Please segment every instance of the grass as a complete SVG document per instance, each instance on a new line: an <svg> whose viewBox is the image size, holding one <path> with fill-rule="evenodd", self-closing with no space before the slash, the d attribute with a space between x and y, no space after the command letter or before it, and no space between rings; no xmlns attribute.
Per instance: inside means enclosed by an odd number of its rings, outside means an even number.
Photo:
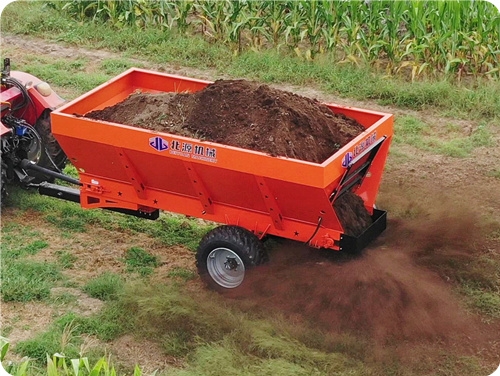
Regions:
<svg viewBox="0 0 500 376"><path fill-rule="evenodd" d="M87 293L90 296L104 301L111 300L117 300L118 294L122 291L124 282L120 275L106 272L88 282L87 282L83 288L83 291Z"/></svg>
<svg viewBox="0 0 500 376"><path fill-rule="evenodd" d="M70 311L59 317L54 323L56 327L60 328L70 324L74 327L73 331L75 336L89 335L94 336L103 341L110 341L126 333L135 331L133 325L136 323L130 313L125 310L123 305L120 301L114 300L107 300L103 308L96 314L89 317L80 315Z"/></svg>
<svg viewBox="0 0 500 376"><path fill-rule="evenodd" d="M15 348L15 352L27 356L37 364L44 365L46 361L47 354L61 353L70 358L74 358L79 357L79 348L81 343L81 339L74 336L72 332L72 327L69 325L62 329L56 325L53 325L49 330L40 334L29 340L19 342Z"/></svg>
<svg viewBox="0 0 500 376"><path fill-rule="evenodd" d="M331 65L331 58L327 55L312 62L298 59L293 52L271 50L249 51L235 56L230 48L221 44L212 44L197 35L184 36L168 30L162 31L152 28L139 29L125 26L118 31L97 22L82 24L65 18L60 14L49 8L42 9L43 2L20 2L6 6L2 19L2 32L30 35L90 48L105 48L122 54L124 59L138 56L153 63L177 65L216 70L216 75L225 74L268 82L286 82L298 85L317 85L327 91L346 97L378 100L381 104L421 110L437 110L460 118L495 119L500 111L500 101L496 93L500 90L498 81L486 80L471 84L465 82L458 86L450 80L425 80L411 84L412 90L406 90L408 82L374 73L372 69L339 64ZM60 67L57 62L46 61L52 68L46 72L42 68L27 64L27 69L54 84L74 86L86 91L116 72L129 66L129 60L106 61L96 74L86 75L78 71L81 67L78 62L72 67Z"/></svg>
<svg viewBox="0 0 500 376"><path fill-rule="evenodd" d="M12 69L21 69L30 73L38 77L41 77L52 85L66 87L74 89L78 93L82 93L88 91L109 79L112 76L104 73L102 67L98 66L94 67L92 76L86 71L92 62L90 59L53 57L39 54L26 54L19 60L12 60ZM12 51L7 47L2 51L2 55L8 57Z"/></svg>
<svg viewBox="0 0 500 376"><path fill-rule="evenodd" d="M488 128L492 127L483 122L476 129L472 130L468 133L463 129L452 124L433 124L411 115L396 116L394 128L394 143L411 145L419 149L442 155L459 158L468 157L476 148L483 147L487 147L493 144L491 132Z"/></svg>
<svg viewBox="0 0 500 376"><path fill-rule="evenodd" d="M127 271L132 272L136 272L143 276L151 275L153 272L155 267L158 267L160 264L157 257L150 254L143 249L139 247L132 247L126 251L124 261L127 266Z"/></svg>
<svg viewBox="0 0 500 376"><path fill-rule="evenodd" d="M96 316L88 318L82 318L76 322L79 322L81 332L96 336L103 341L109 341L115 339L124 334L133 331L130 325L131 318L128 317L128 313L123 311L119 305L108 305Z"/></svg>
<svg viewBox="0 0 500 376"><path fill-rule="evenodd" d="M11 222L12 223L7 223L2 226L2 232L0 248L3 258L8 259L17 258L29 255L35 255L41 250L47 247L48 243L44 240L40 239L42 236L40 232L22 224ZM18 246L21 244L27 244L28 245Z"/></svg>
<svg viewBox="0 0 500 376"><path fill-rule="evenodd" d="M74 265L78 258L73 254L67 251L56 251L55 254L57 257L57 261L60 266L64 269L71 269L75 266Z"/></svg>
<svg viewBox="0 0 500 376"><path fill-rule="evenodd" d="M222 297L206 292L194 295L180 287L172 285L148 285L138 282L126 284L124 292L114 304L119 308L113 312L127 312L130 327L135 335L159 343L167 355L181 357L189 363L184 370L173 370L174 374L212 374L222 367L234 374L241 372L245 374L284 374L285 370L295 370L308 375L316 369L330 373L334 370L350 372L360 368L360 363L347 360L347 356L340 353L314 348L303 342L282 322L281 327L228 306ZM317 338L312 345L325 343ZM77 321L80 327L85 327L82 321ZM324 339L329 335L317 333ZM214 368L215 363L220 365ZM282 370L275 367L284 367Z"/></svg>
<svg viewBox="0 0 500 376"><path fill-rule="evenodd" d="M490 176L497 179L500 179L500 169L493 169L488 172L488 176Z"/></svg>
<svg viewBox="0 0 500 376"><path fill-rule="evenodd" d="M194 272L188 269L180 267L176 267L174 268L168 272L168 276L172 278L178 278L184 281L188 281L196 278L197 274Z"/></svg>
<svg viewBox="0 0 500 376"><path fill-rule="evenodd" d="M70 292L65 291L57 292L51 291L51 296L49 301L51 305L58 307L65 307L74 306L74 304L78 302L78 297L72 293Z"/></svg>
<svg viewBox="0 0 500 376"><path fill-rule="evenodd" d="M494 291L490 291L483 289L472 287L466 285L462 289L463 293L469 298L469 305L476 311L478 311L487 316L491 318L500 318L500 293Z"/></svg>
<svg viewBox="0 0 500 376"><path fill-rule="evenodd" d="M429 135L431 130L429 125L423 121L413 116L408 115L406 116L400 116L395 119L394 130L394 139L393 137L395 143L403 143L418 147L421 147L423 144L423 139L425 135Z"/></svg>
<svg viewBox="0 0 500 376"><path fill-rule="evenodd" d="M6 249L3 253L4 257L11 258L18 258L30 255L34 255L49 245L46 241L40 240L35 240L27 245L19 248Z"/></svg>
<svg viewBox="0 0 500 376"><path fill-rule="evenodd" d="M500 275L498 272L498 258L493 255L486 254L475 257L467 263L469 265L456 267L453 271L460 282L460 290L468 299L469 306L475 311L488 318L500 318Z"/></svg>
<svg viewBox="0 0 500 376"><path fill-rule="evenodd" d="M117 230L126 232L130 234L141 233L147 234L159 240L163 244L168 246L175 245L182 245L191 250L195 250L201 238L213 225L203 223L195 219L190 219L172 214L164 213L155 221L149 221L135 217L103 210L85 210L76 204L39 195L36 191L25 191L12 185L9 189L10 194L5 203L7 207L15 207L23 211L28 210L39 214L49 223L69 234L87 232L89 227L96 225L109 230Z"/></svg>
<svg viewBox="0 0 500 376"><path fill-rule="evenodd" d="M57 263L35 261L29 258L49 247L49 241L43 236L41 232L18 222L3 223L1 248L2 260L1 273L2 271L1 291L2 301L7 302L48 301L50 297L50 289L58 283L64 281L61 269L69 267L74 260L73 256L66 252L59 251L55 254L59 255Z"/></svg>
<svg viewBox="0 0 500 376"><path fill-rule="evenodd" d="M206 232L213 228L213 224L203 223L195 219L189 219L183 216L174 215L163 215L152 224L141 219L130 216L123 216L120 225L133 231L145 233L160 240L164 244L168 246L177 245L181 244L194 251L197 247L199 242Z"/></svg>
<svg viewBox="0 0 500 376"><path fill-rule="evenodd" d="M21 302L45 300L50 297L50 290L56 282L61 281L63 277L58 266L45 262L39 262L27 260L15 260L2 263L2 282L0 288L2 301L6 302L13 301Z"/></svg>
<svg viewBox="0 0 500 376"><path fill-rule="evenodd" d="M449 130L447 133L447 139L437 138L430 138L429 142L431 146L435 146L438 152L442 154L454 157L468 157L475 148L491 146L493 143L491 133L488 129L488 126L484 123L482 123L468 135L464 135L463 130L455 131Z"/></svg>
<svg viewBox="0 0 500 376"><path fill-rule="evenodd" d="M214 370L218 367L222 367L227 374L236 375L267 375L271 376L278 375L308 375L315 370L309 366L299 364L280 358L255 358L254 356L235 350L234 343L228 341L221 344L215 344L200 346L193 355L192 365L186 369L182 370L177 370L173 375L185 376L198 375L215 375ZM317 374L322 374L318 371Z"/></svg>
<svg viewBox="0 0 500 376"><path fill-rule="evenodd" d="M56 319L47 330L38 334L32 338L17 343L13 351L27 357L33 362L36 367L47 366L47 356L52 357L55 353L65 360L68 369L71 365L69 359L78 359L85 356L91 363L96 361L102 354L84 339L80 334L77 319L74 314L66 314Z"/></svg>
<svg viewBox="0 0 500 376"><path fill-rule="evenodd" d="M122 58L118 59L109 58L103 60L100 64L100 68L106 75L115 76L121 73L130 68L134 67L141 68L145 68L142 63L136 61L132 62L131 60Z"/></svg>
<svg viewBox="0 0 500 376"><path fill-rule="evenodd" d="M322 374L413 375L406 367L394 360L379 366L370 362L370 343L353 335L334 335L314 328L314 323L302 323L298 325L289 322L279 315L266 313L265 318L256 313L244 312L234 304L220 296L207 291L197 292L188 291L182 286L160 284L152 285L137 281L126 283L117 300L108 300L103 310L93 317L84 317L73 314L67 314L56 321L57 328L61 328L71 322L75 327L74 336L86 334L94 335L103 340L111 340L126 332L139 339L144 338L159 345L166 356L173 356L183 363L183 367L169 369L169 375L217 375L222 366L227 374L300 375ZM442 354L441 363L432 365L433 369L439 368L442 375L455 374L461 370L483 370L475 358L470 358L467 364L449 354ZM424 374L432 370L421 365Z"/></svg>

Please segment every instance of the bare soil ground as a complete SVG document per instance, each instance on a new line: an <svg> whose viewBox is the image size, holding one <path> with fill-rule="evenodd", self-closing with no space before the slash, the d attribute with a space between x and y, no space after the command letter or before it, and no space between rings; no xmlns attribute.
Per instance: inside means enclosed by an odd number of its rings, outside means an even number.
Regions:
<svg viewBox="0 0 500 376"><path fill-rule="evenodd" d="M337 333L346 331L363 335L371 342L373 357L383 360L397 353L402 361L418 367L418 363L432 364L440 360L443 354L474 355L492 372L500 362L500 320L479 315L465 304L464 296L457 294L460 272L484 257L500 261L500 181L489 173L500 165L500 147L481 147L474 149L468 158L455 158L421 150L407 145L398 144L392 146L377 205L388 210L391 217L387 231L358 258L329 253L327 257L289 242L280 243L271 253L271 263L255 270L251 277L255 282L250 290L230 296L245 309L260 309L264 306L285 313L290 320L317 322L318 327ZM78 281L96 275L96 267L113 269L114 248L135 245L137 240L106 232L99 234L79 234L80 240L93 245L85 250L74 243L76 254L86 260L79 265ZM117 56L104 51L90 51L17 36L2 36L2 43L14 48L12 58L21 60L25 52L50 54L72 58L90 58L93 62ZM300 88L284 85L280 88L323 101L391 112L397 115L409 114L439 124L451 121L461 125L466 133L479 125L473 121L448 119L431 112L422 113L379 106L375 103L350 101L323 93L313 88ZM41 323L29 326L33 335L50 322L51 308L37 305L4 303L2 307L2 324L17 327L19 322ZM151 249L170 265L179 263L194 270L193 258L181 246L168 249L155 247L153 240L144 238L144 248ZM216 79L215 72L204 72L168 66L142 64L147 67L200 78ZM124 338L109 344L119 361L131 362L130 340ZM163 364L165 360L160 351L149 351L138 354L135 360L141 364ZM58 233L35 217L26 219L32 227L41 227L55 241L62 241ZM493 145L500 145L500 128L491 129ZM2 212L2 223L14 218L14 210ZM193 281L193 288L203 288L197 281ZM17 336L24 339L30 333L22 333Z"/></svg>

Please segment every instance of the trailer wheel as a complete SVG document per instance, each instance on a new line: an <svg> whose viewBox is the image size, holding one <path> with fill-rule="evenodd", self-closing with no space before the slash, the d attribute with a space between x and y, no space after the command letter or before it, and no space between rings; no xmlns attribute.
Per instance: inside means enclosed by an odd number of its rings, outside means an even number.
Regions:
<svg viewBox="0 0 500 376"><path fill-rule="evenodd" d="M40 157L37 163L37 165L60 173L65 166L67 161L67 157L55 138L51 131L50 111L46 110L37 121L34 128L41 138L42 144L42 149ZM39 183L43 181L53 182L54 178L35 171L30 171L30 176L34 177L34 183Z"/></svg>
<svg viewBox="0 0 500 376"><path fill-rule="evenodd" d="M247 270L265 261L267 257L262 244L254 234L244 228L236 226L221 226L212 230L204 236L199 245L196 258L198 271L201 277L210 287L220 291L236 288L242 284Z"/></svg>

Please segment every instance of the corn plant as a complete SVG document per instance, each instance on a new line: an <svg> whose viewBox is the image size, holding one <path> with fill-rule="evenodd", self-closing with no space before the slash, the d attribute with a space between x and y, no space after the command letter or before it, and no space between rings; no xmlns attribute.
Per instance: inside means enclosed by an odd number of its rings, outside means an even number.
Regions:
<svg viewBox="0 0 500 376"><path fill-rule="evenodd" d="M322 31L324 27L326 20L325 14L328 10L328 4L324 4L317 0L311 0L302 4L303 8L303 12L302 13L304 22L305 34L311 47L311 57L317 52L324 52Z"/></svg>
<svg viewBox="0 0 500 376"><path fill-rule="evenodd" d="M208 0L210 1L198 2L197 1L194 7L196 11L196 16L199 18L202 29L202 33L212 39L219 42L239 42L240 38L239 31L243 25L235 27L239 20L241 11L244 5L242 2L232 1L224 1Z"/></svg>
<svg viewBox="0 0 500 376"><path fill-rule="evenodd" d="M9 349L9 342L5 337L0 336L0 372L1 374L2 368L9 374L13 376L25 376L29 365L29 361L25 360L20 364L18 365L11 362L7 362L5 359Z"/></svg>
<svg viewBox="0 0 500 376"><path fill-rule="evenodd" d="M57 353L51 356L47 354L46 363L46 376L117 376L116 370L109 357L102 357L92 366L87 357L82 357L68 360L63 354ZM13 376L26 376L29 374L30 364L30 360L23 360L19 365L12 362L6 363L5 359L9 349L9 341L5 338L0 336L0 374L3 366L6 372ZM137 364L134 369L134 376L142 376L142 371Z"/></svg>
<svg viewBox="0 0 500 376"><path fill-rule="evenodd" d="M103 357L98 360L92 368L87 357L83 357L75 359L70 359L70 366L69 366L65 356L57 353L50 357L47 353L47 376L112 376L116 376L117 374L116 370L109 358ZM136 366L134 372L134 376L141 376L142 372L138 366Z"/></svg>
<svg viewBox="0 0 500 376"><path fill-rule="evenodd" d="M284 0L185 0L172 1L162 0L126 0L122 1L102 0L86 1L74 0L61 3L51 2L53 6L79 20L88 20L92 22L107 22L114 26L129 25L139 27L149 26L162 28L175 29L180 33L199 33L212 42L228 44L237 54L245 48L257 49L286 47L300 55L314 60L315 55L328 53L335 62L369 64L383 69L389 74L404 74L416 79L423 75L453 74L459 79L465 75L482 75L493 78L500 78L500 48L499 44L500 16L493 5L485 1L469 0L449 0L439 1L407 0L395 1L381 0L349 1L307 0L288 1Z"/></svg>

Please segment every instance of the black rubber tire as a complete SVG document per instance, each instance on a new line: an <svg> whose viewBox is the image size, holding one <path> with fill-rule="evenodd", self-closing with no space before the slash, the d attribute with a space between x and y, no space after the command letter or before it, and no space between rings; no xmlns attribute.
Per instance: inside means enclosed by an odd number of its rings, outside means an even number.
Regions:
<svg viewBox="0 0 500 376"><path fill-rule="evenodd" d="M246 270L250 269L268 260L267 253L264 248L262 242L251 232L241 227L228 225L215 228L206 234L201 241L197 249L196 262L199 274L203 281L211 288L217 291L221 292L229 290L216 282L210 275L208 271L208 259L209 255L213 250L221 247L226 248L237 254L242 261ZM237 288L246 283L243 281Z"/></svg>
<svg viewBox="0 0 500 376"><path fill-rule="evenodd" d="M51 126L50 111L46 110L37 121L34 128L39 135L42 141L42 146L43 146L40 158L37 165L51 170L59 172L62 171L65 166L68 158L51 132ZM55 179L42 173L32 170L28 172L30 176L34 177L33 183L39 183L44 181L53 182Z"/></svg>
<svg viewBox="0 0 500 376"><path fill-rule="evenodd" d="M2 160L0 168L0 205L4 205L4 201L7 196L6 185L6 171L7 167ZM0 155L1 157L1 152Z"/></svg>

